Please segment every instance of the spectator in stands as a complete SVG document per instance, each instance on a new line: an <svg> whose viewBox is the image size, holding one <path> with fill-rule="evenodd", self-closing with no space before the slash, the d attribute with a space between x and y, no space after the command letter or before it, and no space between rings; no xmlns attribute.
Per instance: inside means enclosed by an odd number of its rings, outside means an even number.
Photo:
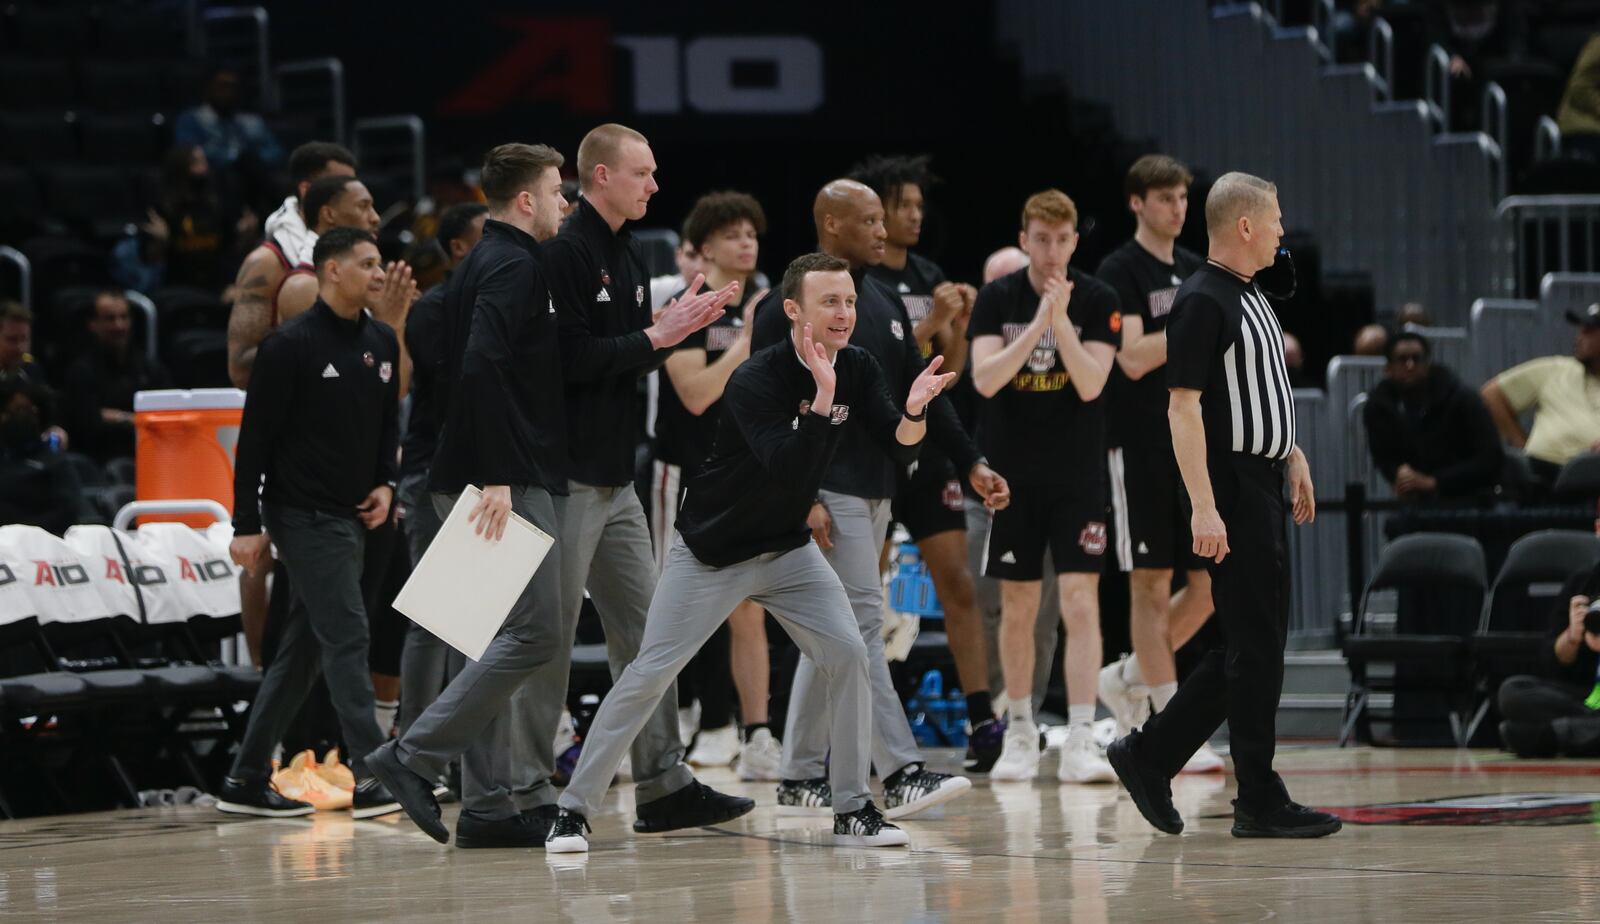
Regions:
<svg viewBox="0 0 1600 924"><path fill-rule="evenodd" d="M1600 31L1590 36L1577 58L1557 112L1557 120L1562 136L1562 145L1581 147L1592 152L1600 152Z"/></svg>
<svg viewBox="0 0 1600 924"><path fill-rule="evenodd" d="M131 346L132 329L129 302L118 290L106 289L96 294L87 326L94 342L67 370L65 385L67 420L78 439L76 449L103 464L115 458L133 457L135 446L133 399L137 391L170 387L170 378L160 362Z"/></svg>
<svg viewBox="0 0 1600 924"><path fill-rule="evenodd" d="M47 400L40 386L16 378L0 381L0 523L34 525L60 536L79 520L81 485L75 471L47 441L41 412Z"/></svg>
<svg viewBox="0 0 1600 924"><path fill-rule="evenodd" d="M1388 332L1379 324L1369 324L1359 328L1353 339L1352 348L1353 354L1359 356L1384 356L1388 339Z"/></svg>
<svg viewBox="0 0 1600 924"><path fill-rule="evenodd" d="M1283 332L1285 366L1292 388L1313 387L1306 377L1303 347L1297 337L1290 332Z"/></svg>
<svg viewBox="0 0 1600 924"><path fill-rule="evenodd" d="M1577 312L1569 311L1566 318L1579 327L1572 356L1550 356L1528 361L1502 373L1484 385L1481 392L1500 434L1509 445L1524 450L1536 476L1551 485L1562 466L1579 454L1600 450L1600 302ZM1531 432L1524 432L1518 417L1531 409L1535 413Z"/></svg>
<svg viewBox="0 0 1600 924"><path fill-rule="evenodd" d="M1422 303L1413 301L1403 304L1398 311L1396 317L1396 326L1402 329L1409 325L1428 327L1432 326L1432 320L1425 307Z"/></svg>
<svg viewBox="0 0 1600 924"><path fill-rule="evenodd" d="M46 384L43 370L30 354L33 314L18 302L5 301L0 303L0 383L18 380L39 384Z"/></svg>
<svg viewBox="0 0 1600 924"><path fill-rule="evenodd" d="M1388 341L1386 377L1370 392L1363 413L1374 463L1402 500L1467 498L1485 493L1495 485L1503 463L1503 453L1495 427L1479 395L1463 385L1450 369L1430 363L1430 344L1418 333L1403 330Z"/></svg>
<svg viewBox="0 0 1600 924"><path fill-rule="evenodd" d="M174 142L179 145L200 145L211 164L222 170L246 165L251 169L276 165L283 161L284 153L281 146L259 114L239 112L240 82L238 73L228 68L217 68L207 76L202 105L180 113L174 125Z"/></svg>
<svg viewBox="0 0 1600 924"><path fill-rule="evenodd" d="M147 221L142 227L144 238L143 256L165 285L188 286L220 292L231 278L244 254L239 243L252 243L260 220L247 208L235 212L225 209L217 190L204 149L196 145L179 145L170 150L164 160L160 202L147 212Z"/></svg>
<svg viewBox="0 0 1600 924"><path fill-rule="evenodd" d="M1585 702L1593 697L1600 660L1600 636L1585 630L1585 616L1592 601L1600 596L1600 567L1571 576L1550 612L1550 643L1543 651L1541 676L1519 675L1505 679L1497 693L1502 720L1499 729L1503 745L1520 757L1550 757L1560 753L1573 757L1600 756L1600 715ZM1600 520L1596 520L1596 531L1600 534Z"/></svg>

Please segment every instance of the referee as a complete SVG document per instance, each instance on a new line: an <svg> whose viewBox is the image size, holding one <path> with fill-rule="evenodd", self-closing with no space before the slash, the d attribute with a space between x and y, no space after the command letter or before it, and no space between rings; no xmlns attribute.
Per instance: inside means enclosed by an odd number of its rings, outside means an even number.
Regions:
<svg viewBox="0 0 1600 924"><path fill-rule="evenodd" d="M216 803L222 812L272 817L310 814L313 806L281 796L269 783L270 757L320 675L324 676L357 780L352 807L355 818L375 817L401 808L378 780L366 773L362 759L381 744L368 661L369 634L360 580L366 532L385 524L392 501L398 443L398 341L392 329L371 317L365 306L384 289L385 276L374 237L364 230L338 227L320 237L313 252L321 292L311 308L264 340L257 354L242 419L236 456L234 534L229 554L247 573L261 573L271 561L267 531L293 581L293 598L276 655L263 678L238 755Z"/></svg>
<svg viewBox="0 0 1600 924"><path fill-rule="evenodd" d="M1235 171L1219 178L1205 200L1209 245L1209 261L1179 287L1167 332L1167 379L1174 450L1192 508L1193 552L1208 561L1217 616L1226 636L1226 647L1212 648L1163 710L1108 749L1108 758L1145 819L1165 833L1180 834L1184 825L1171 800L1170 780L1224 720L1228 721L1238 788L1232 832L1235 837L1321 837L1340 830L1340 819L1293 802L1272 766L1275 747L1275 717L1281 693L1289 585L1283 490L1287 478L1296 524L1314 520L1314 493L1306 457L1295 444L1295 418L1280 326L1253 277L1273 264L1283 231L1275 184Z"/></svg>

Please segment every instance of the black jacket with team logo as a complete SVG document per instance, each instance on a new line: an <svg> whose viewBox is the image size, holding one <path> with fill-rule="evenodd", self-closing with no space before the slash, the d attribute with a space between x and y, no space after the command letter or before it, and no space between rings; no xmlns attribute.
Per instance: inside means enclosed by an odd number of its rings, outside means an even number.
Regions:
<svg viewBox="0 0 1600 924"><path fill-rule="evenodd" d="M1201 256L1179 246L1174 246L1174 263L1166 264L1133 239L1104 257L1095 276L1116 291L1119 308L1125 315L1141 317L1144 335L1164 331L1180 284L1206 262ZM1128 377L1119 364L1113 364L1105 389L1108 406L1107 442L1113 447L1146 446L1171 455L1171 436L1167 417L1169 398L1164 372L1158 368L1136 380Z"/></svg>
<svg viewBox="0 0 1600 924"><path fill-rule="evenodd" d="M234 529L239 536L261 532L258 498L265 503L350 516L376 486L393 483L397 475L399 343L393 330L364 311L354 320L344 320L319 298L311 308L267 336L260 346L245 403L236 451Z"/></svg>
<svg viewBox="0 0 1600 924"><path fill-rule="evenodd" d="M835 363L836 383L832 411L827 417L809 412L816 393L815 378L788 340L757 351L734 372L726 388L712 455L691 481L676 526L689 550L704 564L723 568L763 554L797 549L811 539L805 519L836 453L853 433L895 464L906 465L915 459L919 447L903 445L895 438L902 412L886 388L884 374L870 354L854 345L838 352Z"/></svg>
<svg viewBox="0 0 1600 924"><path fill-rule="evenodd" d="M565 400L571 480L593 486L621 486L633 483L637 434L641 431L637 380L664 361L668 351L655 351L644 331L652 323L648 272L627 228L614 232L588 201L582 198L557 235L543 247L542 264L557 311Z"/></svg>
<svg viewBox="0 0 1600 924"><path fill-rule="evenodd" d="M488 219L481 240L446 281L440 324L443 336L433 406L440 411L440 432L429 473L429 491L455 494L468 485L538 486L557 496L567 493L567 445L554 302L541 271L542 248L531 235L509 224Z"/></svg>
<svg viewBox="0 0 1600 924"><path fill-rule="evenodd" d="M926 366L904 306L897 295L859 269L852 273L857 290L856 321L850 344L864 349L883 368L883 377L896 408L902 408L912 383ZM873 499L894 497L897 490L897 465L866 432L855 430L847 431L822 487L841 494ZM957 473L964 476L981 457L947 397L940 394L927 408L927 443L938 447L955 463ZM782 292L774 291L756 308L752 349L760 350L779 342L791 342L792 323L782 310Z"/></svg>

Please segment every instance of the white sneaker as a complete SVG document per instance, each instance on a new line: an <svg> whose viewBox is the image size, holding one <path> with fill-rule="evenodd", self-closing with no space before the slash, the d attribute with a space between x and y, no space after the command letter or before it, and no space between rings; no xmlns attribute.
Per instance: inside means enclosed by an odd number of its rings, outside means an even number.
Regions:
<svg viewBox="0 0 1600 924"><path fill-rule="evenodd" d="M1207 743L1202 745L1186 762L1180 773L1193 774L1220 773L1226 771L1226 764L1222 757Z"/></svg>
<svg viewBox="0 0 1600 924"><path fill-rule="evenodd" d="M737 727L733 722L721 728L701 730L695 745L686 760L689 764L699 767L725 767L731 765L739 752L739 739Z"/></svg>
<svg viewBox="0 0 1600 924"><path fill-rule="evenodd" d="M698 730L701 713L701 705L698 700L694 700L688 708L678 708L678 725L681 741L686 748L692 743Z"/></svg>
<svg viewBox="0 0 1600 924"><path fill-rule="evenodd" d="M1116 720L1116 738L1124 737L1131 731L1142 726L1149 718L1151 713L1148 686L1141 684L1131 684L1124 679L1123 668L1130 655L1126 655L1099 671L1097 689L1099 697L1106 705Z"/></svg>
<svg viewBox="0 0 1600 924"><path fill-rule="evenodd" d="M989 773L991 781L1031 781L1037 776L1041 757L1038 728L1035 723L1012 720L1006 731L1001 756Z"/></svg>
<svg viewBox="0 0 1600 924"><path fill-rule="evenodd" d="M782 747L767 728L758 728L743 745L739 753L737 764L739 779L747 781L779 781L782 755Z"/></svg>
<svg viewBox="0 0 1600 924"><path fill-rule="evenodd" d="M1069 734L1068 740L1061 752L1057 775L1058 781L1073 783L1112 783L1116 781L1115 772L1105 757L1103 750L1095 744L1091 730L1085 726L1075 726Z"/></svg>

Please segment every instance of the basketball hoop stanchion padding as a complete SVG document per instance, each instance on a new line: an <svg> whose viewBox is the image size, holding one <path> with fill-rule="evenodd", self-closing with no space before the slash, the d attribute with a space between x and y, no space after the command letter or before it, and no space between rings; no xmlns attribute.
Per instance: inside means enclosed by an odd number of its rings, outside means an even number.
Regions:
<svg viewBox="0 0 1600 924"><path fill-rule="evenodd" d="M221 389L141 391L135 395L136 451L136 498L141 501L184 499L211 499L232 513L234 460L245 395L241 389ZM142 517L145 522L172 521L203 529L211 522L211 516L190 514L153 514Z"/></svg>

